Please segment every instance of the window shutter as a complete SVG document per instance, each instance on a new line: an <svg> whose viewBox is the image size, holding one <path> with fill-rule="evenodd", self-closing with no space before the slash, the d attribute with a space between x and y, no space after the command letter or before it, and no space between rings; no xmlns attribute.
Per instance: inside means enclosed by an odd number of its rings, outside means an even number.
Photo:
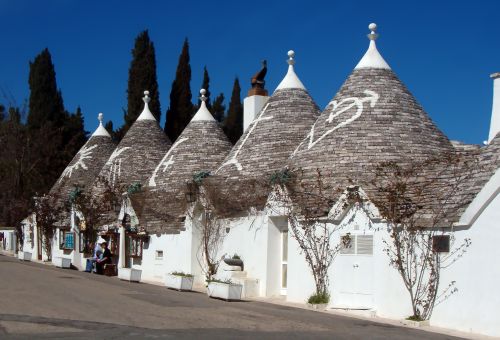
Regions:
<svg viewBox="0 0 500 340"><path fill-rule="evenodd" d="M357 254L360 255L372 255L373 253L373 235L357 235Z"/></svg>

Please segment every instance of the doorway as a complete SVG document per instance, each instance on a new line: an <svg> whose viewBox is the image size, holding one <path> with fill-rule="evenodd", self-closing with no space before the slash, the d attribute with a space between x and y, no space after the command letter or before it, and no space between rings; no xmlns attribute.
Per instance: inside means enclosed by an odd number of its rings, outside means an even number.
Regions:
<svg viewBox="0 0 500 340"><path fill-rule="evenodd" d="M347 247L343 247L340 252L338 259L338 269L340 274L337 283L338 288L337 307L355 309L371 309L373 305L373 234L351 234L351 244Z"/></svg>

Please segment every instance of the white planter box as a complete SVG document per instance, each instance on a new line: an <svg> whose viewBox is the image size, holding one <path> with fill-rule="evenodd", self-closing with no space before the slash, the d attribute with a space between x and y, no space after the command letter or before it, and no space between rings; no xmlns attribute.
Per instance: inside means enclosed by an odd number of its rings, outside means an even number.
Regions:
<svg viewBox="0 0 500 340"><path fill-rule="evenodd" d="M215 282L209 282L207 289L207 293L209 297L223 299L227 301L236 300L241 300L242 289L242 285L238 284L231 284Z"/></svg>
<svg viewBox="0 0 500 340"><path fill-rule="evenodd" d="M32 253L30 252L19 251L18 253L18 257L20 260L27 261L31 261L32 255Z"/></svg>
<svg viewBox="0 0 500 340"><path fill-rule="evenodd" d="M119 268L118 271L118 278L122 280L133 282L140 282L141 278L142 270L135 269L131 268Z"/></svg>
<svg viewBox="0 0 500 340"><path fill-rule="evenodd" d="M313 310L322 311L326 310L328 305L329 304L312 304L308 303L308 308Z"/></svg>
<svg viewBox="0 0 500 340"><path fill-rule="evenodd" d="M191 291L193 286L194 278L195 277L190 277L177 275L167 274L165 279L165 283L166 287L174 289L181 291Z"/></svg>
<svg viewBox="0 0 500 340"><path fill-rule="evenodd" d="M54 267L65 268L69 269L71 266L71 259L68 258L56 257L53 260Z"/></svg>

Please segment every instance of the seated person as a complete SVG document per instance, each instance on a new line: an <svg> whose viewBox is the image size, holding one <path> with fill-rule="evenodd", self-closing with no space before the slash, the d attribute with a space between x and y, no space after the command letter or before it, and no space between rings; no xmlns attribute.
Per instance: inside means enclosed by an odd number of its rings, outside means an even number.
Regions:
<svg viewBox="0 0 500 340"><path fill-rule="evenodd" d="M92 258L93 259L87 259L86 272L95 272L95 264L99 258L100 259L102 256L102 250L100 244L96 242L96 244L94 248L94 254Z"/></svg>
<svg viewBox="0 0 500 340"><path fill-rule="evenodd" d="M112 264L112 259L111 261L112 256L110 251L107 246L107 242L102 242L101 245L102 250L102 254L100 258L97 258L96 263L96 270L97 274L101 274L101 276L104 272L104 265L107 264Z"/></svg>

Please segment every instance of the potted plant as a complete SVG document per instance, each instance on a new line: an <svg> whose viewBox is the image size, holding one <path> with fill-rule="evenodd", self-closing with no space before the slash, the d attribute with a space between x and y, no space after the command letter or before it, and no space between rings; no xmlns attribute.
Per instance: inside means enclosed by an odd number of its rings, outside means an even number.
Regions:
<svg viewBox="0 0 500 340"><path fill-rule="evenodd" d="M133 282L140 282L141 278L142 270L137 269L133 268L119 268L118 271L118 276L120 280L123 280Z"/></svg>
<svg viewBox="0 0 500 340"><path fill-rule="evenodd" d="M31 261L32 255L32 253L30 252L23 251L19 251L18 254L18 258L23 261Z"/></svg>
<svg viewBox="0 0 500 340"><path fill-rule="evenodd" d="M330 300L330 297L328 293L324 292L322 293L316 293L310 296L307 301L309 308L316 310L325 310Z"/></svg>
<svg viewBox="0 0 500 340"><path fill-rule="evenodd" d="M429 320L425 320L421 318L421 317L417 315L412 315L414 316L410 316L405 319L401 321L401 323L407 326L414 327L418 327L429 326L430 324Z"/></svg>
<svg viewBox="0 0 500 340"><path fill-rule="evenodd" d="M217 298L222 299L228 301L236 301L241 300L242 288L244 287L240 284L236 284L229 280L219 280L214 278L208 281L207 292L208 296L212 298Z"/></svg>
<svg viewBox="0 0 500 340"><path fill-rule="evenodd" d="M243 271L244 269L244 264L242 260L239 255L235 254L231 257L233 258L224 258L224 262L228 265L232 267L233 267L232 270L239 270ZM235 267L240 267L238 268L234 268Z"/></svg>
<svg viewBox="0 0 500 340"><path fill-rule="evenodd" d="M165 285L169 288L181 291L191 291L193 286L194 278L193 274L189 274L182 272L178 272L174 271L174 272L167 274L165 280Z"/></svg>

